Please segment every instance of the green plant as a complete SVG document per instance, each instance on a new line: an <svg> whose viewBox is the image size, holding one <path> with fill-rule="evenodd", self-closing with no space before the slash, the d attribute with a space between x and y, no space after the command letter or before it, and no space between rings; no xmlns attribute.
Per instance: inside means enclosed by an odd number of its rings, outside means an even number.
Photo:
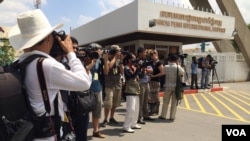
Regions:
<svg viewBox="0 0 250 141"><path fill-rule="evenodd" d="M0 45L0 66L3 66L11 64L14 61L15 57L15 50L11 47L8 39L1 39L0 42L3 45Z"/></svg>

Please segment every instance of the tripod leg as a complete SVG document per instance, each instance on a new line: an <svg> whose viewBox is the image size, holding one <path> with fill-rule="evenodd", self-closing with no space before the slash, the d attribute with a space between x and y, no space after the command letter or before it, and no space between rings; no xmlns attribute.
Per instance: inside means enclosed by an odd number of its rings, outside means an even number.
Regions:
<svg viewBox="0 0 250 141"><path fill-rule="evenodd" d="M213 87L213 83L214 73L214 69L212 69L212 89Z"/></svg>
<svg viewBox="0 0 250 141"><path fill-rule="evenodd" d="M214 68L214 71L219 85L220 87L220 84L216 70L216 68Z"/></svg>

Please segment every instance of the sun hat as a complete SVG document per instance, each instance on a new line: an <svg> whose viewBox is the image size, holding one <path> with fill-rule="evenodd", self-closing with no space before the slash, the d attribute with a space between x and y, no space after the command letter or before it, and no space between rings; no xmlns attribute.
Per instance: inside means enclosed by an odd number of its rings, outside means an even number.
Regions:
<svg viewBox="0 0 250 141"><path fill-rule="evenodd" d="M118 50L121 50L121 48L117 45L112 45L111 44L110 49Z"/></svg>
<svg viewBox="0 0 250 141"><path fill-rule="evenodd" d="M11 45L17 50L21 50L32 47L34 45L39 42L51 33L56 29L60 28L64 25L60 23L53 27L50 24L48 20L44 14L40 9L35 9L37 10L32 10L28 11L18 14L17 19L17 25L16 25L10 30L9 35L9 40Z"/></svg>
<svg viewBox="0 0 250 141"><path fill-rule="evenodd" d="M88 48L91 50L95 50L102 49L102 46L100 44L96 43L92 43L90 44L89 44Z"/></svg>

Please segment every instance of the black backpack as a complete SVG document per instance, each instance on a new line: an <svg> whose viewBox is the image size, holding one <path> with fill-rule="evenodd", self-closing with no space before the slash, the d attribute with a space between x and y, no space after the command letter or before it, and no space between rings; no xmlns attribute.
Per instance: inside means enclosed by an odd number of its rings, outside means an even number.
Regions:
<svg viewBox="0 0 250 141"><path fill-rule="evenodd" d="M28 141L33 140L33 124L31 120L35 114L34 113L30 105L25 89L24 85L22 81L25 75L25 69L27 65L35 59L44 56L35 54L37 55L32 55L26 58L24 61L20 62L16 61L10 65L4 67L0 66L0 141Z"/></svg>

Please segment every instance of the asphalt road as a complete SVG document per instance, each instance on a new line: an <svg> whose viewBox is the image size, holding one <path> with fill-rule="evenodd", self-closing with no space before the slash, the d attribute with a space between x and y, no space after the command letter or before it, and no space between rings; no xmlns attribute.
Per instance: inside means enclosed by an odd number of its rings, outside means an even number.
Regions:
<svg viewBox="0 0 250 141"><path fill-rule="evenodd" d="M222 141L222 125L232 124L235 125L250 125L250 82L240 82L236 83L224 83L220 84L224 91L214 92L207 92L192 94L185 95L183 100L177 111L176 119L173 123L166 119L165 121L158 119L158 116L151 116L156 119L154 120L156 121L148 122L144 125L142 125L142 129L135 130L135 133L125 133L122 131L122 127L126 110L126 103L123 102L121 106L117 110L115 114L115 118L119 121L119 125L114 126L110 125L106 126L105 128L101 127L100 130L106 135L106 139L92 138L92 130L93 132L91 120L88 133L89 137L88 136L89 140L102 141L155 141L161 141ZM103 118L99 121L102 122Z"/></svg>

